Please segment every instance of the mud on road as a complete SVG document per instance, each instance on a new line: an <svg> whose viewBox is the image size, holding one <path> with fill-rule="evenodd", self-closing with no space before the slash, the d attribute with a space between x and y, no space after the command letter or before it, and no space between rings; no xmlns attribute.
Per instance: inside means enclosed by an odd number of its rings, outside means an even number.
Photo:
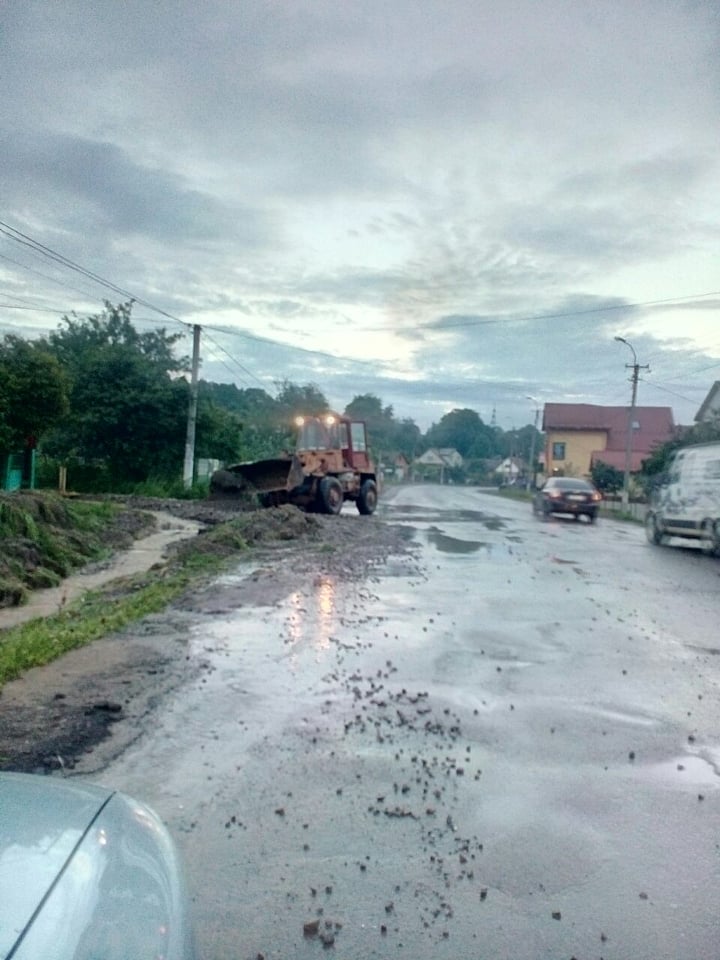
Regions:
<svg viewBox="0 0 720 960"><path fill-rule="evenodd" d="M100 770L143 733L167 693L204 670L203 663L189 657L187 645L189 627L199 613L213 612L213 583L198 583L163 613L150 616L125 629L70 652L47 666L35 668L0 689L0 770L45 773L82 767L83 772ZM254 511L244 516L244 533L250 550L238 554L238 564L247 567L248 574L235 589L234 604L261 605L276 604L303 583L328 573L343 580L367 577L391 555L409 551L408 529L390 525L375 517L361 517L351 510L337 517L304 514L292 506L277 509ZM232 509L198 501L146 500L133 499L127 506L195 521L201 531L233 517Z"/></svg>

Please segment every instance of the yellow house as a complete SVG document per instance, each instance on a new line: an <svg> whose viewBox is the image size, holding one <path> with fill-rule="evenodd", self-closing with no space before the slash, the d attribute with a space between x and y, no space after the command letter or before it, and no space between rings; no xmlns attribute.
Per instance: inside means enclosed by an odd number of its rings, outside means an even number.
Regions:
<svg viewBox="0 0 720 960"><path fill-rule="evenodd" d="M629 407L608 407L586 404L569 404L545 403L543 418L543 429L546 438L545 445L546 475L589 476L594 463L603 462L620 470L624 470L630 411ZM631 428L631 471L638 471L653 449L673 438L675 431L671 407L634 407Z"/></svg>

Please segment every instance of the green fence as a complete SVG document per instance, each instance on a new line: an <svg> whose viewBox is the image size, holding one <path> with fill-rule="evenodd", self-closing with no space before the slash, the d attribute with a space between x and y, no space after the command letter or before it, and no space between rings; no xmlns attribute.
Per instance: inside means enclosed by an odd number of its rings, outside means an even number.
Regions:
<svg viewBox="0 0 720 960"><path fill-rule="evenodd" d="M22 453L0 454L0 489L7 491L14 491L22 488L29 489L35 489L35 449Z"/></svg>

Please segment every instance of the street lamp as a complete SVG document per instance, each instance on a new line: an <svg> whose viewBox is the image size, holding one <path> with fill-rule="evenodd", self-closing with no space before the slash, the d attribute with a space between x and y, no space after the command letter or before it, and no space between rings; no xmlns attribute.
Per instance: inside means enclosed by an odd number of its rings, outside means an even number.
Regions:
<svg viewBox="0 0 720 960"><path fill-rule="evenodd" d="M632 385L631 402L628 412L627 430L622 498L622 504L626 511L629 507L629 492L632 454L632 434L640 366L637 361L636 351L630 343L623 337L615 336L615 340L624 344L631 350L633 358L633 364L626 364L627 368L632 369L631 381ZM643 369L649 369L649 365L644 365Z"/></svg>
<svg viewBox="0 0 720 960"><path fill-rule="evenodd" d="M531 490L531 484L534 489L535 483L535 447L538 421L540 409L539 408L539 402L532 396L526 394L526 399L530 400L534 403L535 407L534 430L531 438L530 459L530 470L526 482L526 490Z"/></svg>

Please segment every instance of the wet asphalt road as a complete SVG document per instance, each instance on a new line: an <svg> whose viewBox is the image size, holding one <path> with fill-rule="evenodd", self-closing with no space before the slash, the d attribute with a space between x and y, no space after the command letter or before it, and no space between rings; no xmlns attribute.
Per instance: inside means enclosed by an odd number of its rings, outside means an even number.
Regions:
<svg viewBox="0 0 720 960"><path fill-rule="evenodd" d="M720 562L693 551L651 548L640 527L615 522L535 521L528 506L469 489L408 485L379 514L416 529L417 555L390 562L363 585L322 578L270 605L201 616L192 628L192 653L208 664L201 678L166 702L148 733L98 779L146 800L164 816L185 857L195 909L200 955L204 960L374 957L643 960L712 960L720 956Z"/></svg>

